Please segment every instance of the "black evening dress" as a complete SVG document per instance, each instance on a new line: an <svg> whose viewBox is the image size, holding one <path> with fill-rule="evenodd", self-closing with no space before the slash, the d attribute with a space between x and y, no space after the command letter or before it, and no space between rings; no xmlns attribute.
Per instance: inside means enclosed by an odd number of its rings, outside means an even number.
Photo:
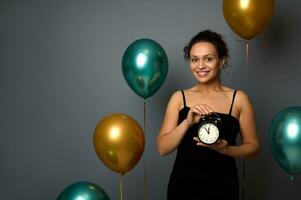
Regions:
<svg viewBox="0 0 301 200"><path fill-rule="evenodd" d="M167 195L167 200L239 200L239 191L237 170L235 158L221 154L215 151L205 147L197 146L193 138L197 136L197 125L192 125L187 131L177 149L177 153L174 165L169 179ZM238 119L231 115L232 108L235 97L236 89L233 94L232 102L228 114L222 113L218 113L221 118L220 134L220 138L227 140L230 145L235 145L237 135L240 129ZM185 96L182 90L184 105L184 107L180 110L178 124L180 124L186 118L190 108L186 106Z"/></svg>

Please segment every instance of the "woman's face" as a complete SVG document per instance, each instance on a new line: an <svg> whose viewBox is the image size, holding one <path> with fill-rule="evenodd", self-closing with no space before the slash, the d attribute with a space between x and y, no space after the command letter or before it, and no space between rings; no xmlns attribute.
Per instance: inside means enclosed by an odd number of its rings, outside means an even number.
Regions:
<svg viewBox="0 0 301 200"><path fill-rule="evenodd" d="M190 58L189 60L191 69L194 76L200 83L208 83L217 80L219 80L219 77L220 71L225 61L224 59L219 59L218 54L214 45L208 42L198 42L193 45L190 51Z"/></svg>

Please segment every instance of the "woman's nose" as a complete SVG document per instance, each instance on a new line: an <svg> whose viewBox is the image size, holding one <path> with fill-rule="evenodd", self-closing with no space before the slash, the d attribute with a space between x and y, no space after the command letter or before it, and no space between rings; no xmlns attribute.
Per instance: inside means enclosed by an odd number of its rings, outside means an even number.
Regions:
<svg viewBox="0 0 301 200"><path fill-rule="evenodd" d="M204 62L200 61L199 61L197 66L200 70L201 69L205 68Z"/></svg>

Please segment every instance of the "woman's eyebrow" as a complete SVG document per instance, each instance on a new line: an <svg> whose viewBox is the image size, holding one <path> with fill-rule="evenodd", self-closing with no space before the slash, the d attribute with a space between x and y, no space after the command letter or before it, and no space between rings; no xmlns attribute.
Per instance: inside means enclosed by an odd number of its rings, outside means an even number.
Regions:
<svg viewBox="0 0 301 200"><path fill-rule="evenodd" d="M203 57L208 56L214 56L216 54L210 54L212 53L203 55ZM197 57L198 58L200 56L194 55L189 56L192 57Z"/></svg>

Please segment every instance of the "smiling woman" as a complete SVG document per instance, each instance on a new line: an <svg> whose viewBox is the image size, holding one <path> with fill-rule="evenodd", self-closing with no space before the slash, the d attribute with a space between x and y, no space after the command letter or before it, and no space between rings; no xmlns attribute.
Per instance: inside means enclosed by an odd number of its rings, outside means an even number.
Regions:
<svg viewBox="0 0 301 200"><path fill-rule="evenodd" d="M189 62L191 71L198 83L192 87L184 90L176 91L171 97L167 107L163 123L157 138L157 145L160 155L165 155L177 150L177 154L173 169L169 179L167 200L184 199L194 200L205 199L225 199L238 200L239 198L237 167L236 166L235 158L247 158L256 156L259 149L259 143L256 130L255 119L252 106L248 97L243 91L230 88L222 84L220 78L220 72L225 66L228 56L228 49L220 34L207 30L199 33L194 37L190 41L184 49L185 57ZM217 114L220 126L212 126L213 122L206 123L203 132L204 118L216 116ZM217 134L213 142L200 141L204 132L206 137L211 134ZM240 133L242 143L236 146L236 136ZM211 123L211 128L207 125ZM201 136L197 137L200 132Z"/></svg>

